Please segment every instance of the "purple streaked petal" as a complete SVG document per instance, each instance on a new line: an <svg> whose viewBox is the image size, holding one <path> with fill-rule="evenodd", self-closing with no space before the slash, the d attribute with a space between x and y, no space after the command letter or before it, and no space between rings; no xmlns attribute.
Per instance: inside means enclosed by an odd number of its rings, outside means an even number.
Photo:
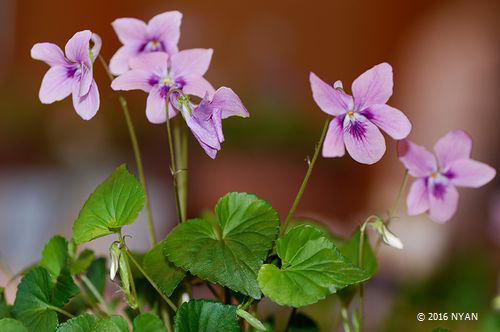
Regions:
<svg viewBox="0 0 500 332"><path fill-rule="evenodd" d="M144 70L162 77L166 75L168 71L168 54L161 52L153 52L149 53L142 53L135 56L129 59L129 65L131 69Z"/></svg>
<svg viewBox="0 0 500 332"><path fill-rule="evenodd" d="M361 112L364 116L393 138L399 140L406 138L409 134L412 128L411 124L407 117L402 112L397 109L385 104L376 104L370 106Z"/></svg>
<svg viewBox="0 0 500 332"><path fill-rule="evenodd" d="M336 89L326 83L322 80L315 74L311 72L310 75L310 81L311 87L313 94L313 98L322 111L326 113L334 116L342 114L351 109L353 104L351 95L349 96L339 89Z"/></svg>
<svg viewBox="0 0 500 332"><path fill-rule="evenodd" d="M245 118L249 117L249 113L242 103L240 98L236 94L233 90L227 87L222 87L216 90L210 105L214 108L217 108L221 110L221 118L223 119L227 118L231 116L237 116Z"/></svg>
<svg viewBox="0 0 500 332"><path fill-rule="evenodd" d="M79 96L84 96L89 92L93 79L93 70L85 65L81 66L80 87L79 92Z"/></svg>
<svg viewBox="0 0 500 332"><path fill-rule="evenodd" d="M323 145L322 152L323 157L342 157L345 153L345 148L343 136L343 123L345 115L339 115L330 122L328 130L326 134L325 140Z"/></svg>
<svg viewBox="0 0 500 332"><path fill-rule="evenodd" d="M447 170L451 163L457 160L463 159L467 159L470 157L472 146L472 140L469 135L462 130L453 130L437 141L434 147L434 150L438 159L441 170Z"/></svg>
<svg viewBox="0 0 500 332"><path fill-rule="evenodd" d="M112 57L109 64L110 71L115 75L119 75L124 73L129 70L129 63L130 59L137 55L138 51L137 52L137 47L128 45L124 45L118 49Z"/></svg>
<svg viewBox="0 0 500 332"><path fill-rule="evenodd" d="M211 84L205 78L198 76L186 76L182 78L184 85L181 90L188 95L193 95L202 98L208 93L210 97L214 94L215 90Z"/></svg>
<svg viewBox="0 0 500 332"><path fill-rule="evenodd" d="M410 175L414 177L425 177L431 175L432 172L437 170L437 166L436 161L434 155L421 146L417 145L410 141L405 139L398 142L397 148L398 152L398 158L404 165L408 170Z"/></svg>
<svg viewBox="0 0 500 332"><path fill-rule="evenodd" d="M149 37L154 38L161 40L167 53L172 54L177 53L178 49L177 45L179 40L180 34L180 27L182 18L182 14L177 11L170 11L154 16L148 23L148 33Z"/></svg>
<svg viewBox="0 0 500 332"><path fill-rule="evenodd" d="M434 221L440 223L444 223L452 217L456 211L458 206L458 199L459 197L458 192L454 186L450 184L444 184L439 182L434 184L430 184L429 191L430 189L429 202L430 206L429 213L430 218Z"/></svg>
<svg viewBox="0 0 500 332"><path fill-rule="evenodd" d="M376 126L361 115L356 115L354 120L351 120L347 115L344 120L344 142L347 150L353 159L364 164L373 164L380 160L384 154L386 149L384 137Z"/></svg>
<svg viewBox="0 0 500 332"><path fill-rule="evenodd" d="M369 106L376 104L385 104L391 96L393 91L393 78L392 67L386 63L382 63L375 66L365 72L355 79L352 85L352 92L356 109L360 111Z"/></svg>
<svg viewBox="0 0 500 332"><path fill-rule="evenodd" d="M99 55L102 45L102 41L99 35L92 33L91 39L93 43L92 49L92 59L94 63L95 61Z"/></svg>
<svg viewBox="0 0 500 332"><path fill-rule="evenodd" d="M427 186L427 178L419 178L414 181L411 186L407 198L407 203L408 215L412 216L420 214L428 210L430 206L429 199L429 194Z"/></svg>
<svg viewBox="0 0 500 332"><path fill-rule="evenodd" d="M50 68L45 75L42 81L41 86L39 93L39 97L41 102L45 104L49 104L58 101L62 100L69 96L72 92L74 80L73 76L69 74L71 74L71 68L64 66L57 65Z"/></svg>
<svg viewBox="0 0 500 332"><path fill-rule="evenodd" d="M222 118L223 120L222 114L222 110L220 109L216 109L213 114L212 119L213 123L215 127L219 142L221 143L224 142L224 137L222 127Z"/></svg>
<svg viewBox="0 0 500 332"><path fill-rule="evenodd" d="M213 49L191 49L187 50L184 50L172 55L171 58L171 63L172 73L175 78L181 77L192 76L203 76L206 72L208 70L213 52Z"/></svg>
<svg viewBox="0 0 500 332"><path fill-rule="evenodd" d="M221 149L218 133L217 129L213 121L200 121L190 115L183 112L183 116L188 126L191 130L193 134L207 154L212 158L215 158L217 151Z"/></svg>
<svg viewBox="0 0 500 332"><path fill-rule="evenodd" d="M76 111L84 120L90 120L97 112L99 108L100 104L100 100L98 88L94 79L92 82L88 93L83 96L79 96L79 92L80 90L79 85L76 81L73 87L73 104Z"/></svg>
<svg viewBox="0 0 500 332"><path fill-rule="evenodd" d="M156 86L151 89L147 99L146 112L147 119L151 122L156 124L166 122L166 95L162 87ZM175 116L177 112L173 108L169 102L169 119Z"/></svg>
<svg viewBox="0 0 500 332"><path fill-rule="evenodd" d="M36 60L39 60L44 62L50 66L63 65L68 65L69 63L64 56L64 54L61 49L57 45L50 43L37 43L32 47L31 52L31 57Z"/></svg>
<svg viewBox="0 0 500 332"><path fill-rule="evenodd" d="M447 172L451 181L454 185L459 186L477 188L484 185L489 182L494 178L496 174L496 170L490 166L484 163L475 160L469 159L462 159L454 161L450 164Z"/></svg>
<svg viewBox="0 0 500 332"><path fill-rule="evenodd" d="M151 90L153 85L149 83L151 83L152 76L149 72L142 70L131 70L119 76L112 81L111 86L113 90L121 90L125 91L134 90L141 90L149 93Z"/></svg>
<svg viewBox="0 0 500 332"><path fill-rule="evenodd" d="M112 26L122 44L134 44L136 45L147 41L147 28L146 24L142 21L134 18L119 18L112 22Z"/></svg>
<svg viewBox="0 0 500 332"><path fill-rule="evenodd" d="M89 66L91 66L89 47L92 34L90 30L85 30L76 33L66 44L65 49L66 57L70 60L74 62L83 63Z"/></svg>

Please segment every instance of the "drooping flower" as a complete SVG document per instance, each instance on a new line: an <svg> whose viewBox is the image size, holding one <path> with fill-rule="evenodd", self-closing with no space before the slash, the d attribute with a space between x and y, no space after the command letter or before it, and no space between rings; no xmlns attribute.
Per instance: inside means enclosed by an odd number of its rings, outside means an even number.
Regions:
<svg viewBox="0 0 500 332"><path fill-rule="evenodd" d="M408 215L416 215L427 211L431 219L440 223L446 222L453 216L457 209L459 196L456 186L477 188L487 183L493 179L496 173L495 169L483 163L470 159L472 144L471 137L461 130L454 130L438 140L434 147L435 156L423 147L406 140L400 141L398 145L398 153L400 161L405 165L410 175L416 178L410 188L407 198Z"/></svg>
<svg viewBox="0 0 500 332"><path fill-rule="evenodd" d="M389 230L387 226L382 219L378 218L369 224L372 226L372 227L379 235L382 239L384 243L385 243L389 246L398 249L403 249L403 244L399 238L391 231Z"/></svg>
<svg viewBox="0 0 500 332"><path fill-rule="evenodd" d="M330 123L323 147L322 153L324 157L340 157L344 155L346 149L355 161L366 164L373 164L381 159L386 149L384 138L379 129L381 129L394 139L402 139L408 136L411 130L411 124L407 118L401 111L386 104L392 94L393 86L393 80L392 67L386 62L373 67L358 77L353 83L351 88L353 96L348 95L343 89L342 81L336 81L333 86L328 85L313 73L310 73L310 81L314 99L318 106L326 113L335 117Z"/></svg>
<svg viewBox="0 0 500 332"><path fill-rule="evenodd" d="M101 46L101 40L99 36L88 30L84 30L75 34L67 43L65 47L65 55L57 45L50 43L38 43L33 46L31 50L31 57L36 60L40 60L48 64L50 68L44 76L39 93L40 101L45 104L50 104L56 101L62 100L72 94L73 104L76 111L83 119L88 120L92 118L98 110L100 102L98 88L93 76L93 64L99 53ZM92 48L90 46L90 41L94 42Z"/></svg>
<svg viewBox="0 0 500 332"><path fill-rule="evenodd" d="M166 121L166 99L170 90L175 89L180 91L186 95L192 95L203 98L207 92L211 95L215 91L212 86L203 76L208 69L213 51L210 49L191 49L181 51L170 56L170 60L168 54L160 52L149 53L139 57L132 58L129 63L131 70L122 74L114 80L111 85L112 89L117 90L142 90L150 94L147 99L146 114L149 121L153 123L162 123ZM169 102L169 118L175 116L177 112Z"/></svg>
<svg viewBox="0 0 500 332"><path fill-rule="evenodd" d="M119 75L129 70L129 60L138 56L152 52L164 52L172 55L178 52L178 43L180 36L180 27L182 18L182 14L177 11L170 11L155 16L149 21L147 25L142 21L134 18L120 18L115 20L112 25L119 39L123 45L113 56L110 61L110 70L115 75Z"/></svg>
<svg viewBox="0 0 500 332"><path fill-rule="evenodd" d="M222 120L231 116L237 116L245 118L249 117L249 113L243 105L239 97L234 93L232 89L225 87L221 87L214 93L213 98L210 98L208 92L199 105L193 108L190 105L189 100L184 97L180 97L177 101L175 107L180 110L188 126L191 130L193 134L207 154L213 159L215 158L217 153L221 148L221 144L224 140L222 128Z"/></svg>

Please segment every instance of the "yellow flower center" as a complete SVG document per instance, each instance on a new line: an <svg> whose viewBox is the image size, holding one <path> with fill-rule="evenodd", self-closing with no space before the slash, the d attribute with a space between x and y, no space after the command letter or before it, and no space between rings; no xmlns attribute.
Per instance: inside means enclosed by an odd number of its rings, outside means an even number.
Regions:
<svg viewBox="0 0 500 332"><path fill-rule="evenodd" d="M350 118L352 118L354 116L354 112L352 111L350 111L347 113Z"/></svg>
<svg viewBox="0 0 500 332"><path fill-rule="evenodd" d="M434 181L438 176L438 173L436 172L432 172L431 177Z"/></svg>
<svg viewBox="0 0 500 332"><path fill-rule="evenodd" d="M160 85L163 86L170 86L172 83L172 81L170 77L166 77L164 78L160 81Z"/></svg>

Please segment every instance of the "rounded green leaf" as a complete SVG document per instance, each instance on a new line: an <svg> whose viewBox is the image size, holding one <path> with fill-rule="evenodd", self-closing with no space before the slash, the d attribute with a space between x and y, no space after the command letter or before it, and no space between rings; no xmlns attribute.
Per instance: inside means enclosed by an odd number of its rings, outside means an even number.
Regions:
<svg viewBox="0 0 500 332"><path fill-rule="evenodd" d="M72 261L70 267L70 271L72 275L76 275L85 272L89 267L92 263L95 257L95 253L90 249L86 249L81 252L76 260Z"/></svg>
<svg viewBox="0 0 500 332"><path fill-rule="evenodd" d="M360 230L358 229L352 236L351 238L345 241L340 245L337 246L340 252L347 258L355 265L359 266L359 254ZM363 268L371 277L377 272L378 266L376 257L368 238L365 232L365 236L363 250Z"/></svg>
<svg viewBox="0 0 500 332"><path fill-rule="evenodd" d="M83 332L92 331L95 326L97 322L97 318L93 315L87 314L82 315L78 316L69 320L62 324L58 327L56 332Z"/></svg>
<svg viewBox="0 0 500 332"><path fill-rule="evenodd" d="M163 249L165 241L164 240L152 248L143 258L143 268L167 297L170 296L185 276L185 272L177 267L175 265L168 261L167 257L163 254Z"/></svg>
<svg viewBox="0 0 500 332"><path fill-rule="evenodd" d="M62 269L65 265L68 258L68 243L66 239L62 236L56 235L50 239L43 249L41 258L40 265L44 267L51 273L54 278L57 278Z"/></svg>
<svg viewBox="0 0 500 332"><path fill-rule="evenodd" d="M3 318L5 319L0 319L0 331L3 332L28 332L28 330L21 322L14 319L8 318Z"/></svg>
<svg viewBox="0 0 500 332"><path fill-rule="evenodd" d="M348 285L363 281L369 278L369 274L351 263L340 253L330 240L323 236L322 232L309 225L298 225L293 228L283 237L276 241L276 251L282 262L281 268L271 264L264 264L259 272L258 281L263 293L276 303L294 307L300 307L315 303L342 288Z"/></svg>
<svg viewBox="0 0 500 332"><path fill-rule="evenodd" d="M186 332L213 331L236 332L241 331L239 326L236 311L236 307L232 305L225 305L217 302L201 301L190 301L183 304L178 310L175 317L174 328L174 332Z"/></svg>
<svg viewBox="0 0 500 332"><path fill-rule="evenodd" d="M256 279L258 271L271 248L279 228L279 221L277 213L269 204L253 195L242 193L229 193L219 200L215 208L217 218L206 216L202 219L192 220L179 224L168 236L165 243L165 253L171 262L180 267L203 279L211 281L257 299L262 296Z"/></svg>
<svg viewBox="0 0 500 332"><path fill-rule="evenodd" d="M166 328L162 321L155 315L151 313L145 313L136 317L133 322L134 328L134 332L167 332Z"/></svg>
<svg viewBox="0 0 500 332"><path fill-rule="evenodd" d="M135 177L129 172L124 163L116 169L112 175L96 188L95 192L91 194L81 210L79 215L73 226L73 238L76 244L84 243L92 240L96 238L111 234L123 226L133 223L144 206L145 197L143 187Z"/></svg>

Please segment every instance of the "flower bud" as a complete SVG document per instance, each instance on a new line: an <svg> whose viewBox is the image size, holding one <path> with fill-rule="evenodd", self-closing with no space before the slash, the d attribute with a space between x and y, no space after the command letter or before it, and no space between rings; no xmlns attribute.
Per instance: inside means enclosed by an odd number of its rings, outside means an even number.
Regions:
<svg viewBox="0 0 500 332"><path fill-rule="evenodd" d="M386 224L384 223L382 219L378 218L377 219L370 223L373 228L381 237L383 241L383 242L392 247L398 249L403 249L403 244L399 238L387 228Z"/></svg>
<svg viewBox="0 0 500 332"><path fill-rule="evenodd" d="M121 251L117 242L113 242L115 243L112 243L109 249L111 261L110 272L110 277L113 281L118 271L120 264L119 265L120 259Z"/></svg>

